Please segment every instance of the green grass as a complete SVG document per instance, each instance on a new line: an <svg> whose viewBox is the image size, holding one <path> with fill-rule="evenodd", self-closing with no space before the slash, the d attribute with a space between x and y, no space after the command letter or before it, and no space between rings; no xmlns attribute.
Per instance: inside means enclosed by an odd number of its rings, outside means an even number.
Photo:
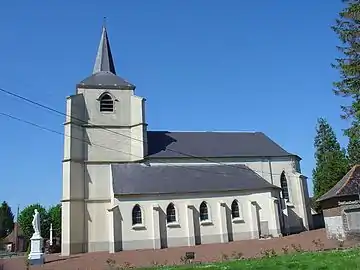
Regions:
<svg viewBox="0 0 360 270"><path fill-rule="evenodd" d="M188 270L186 269L207 269L205 270L220 269L224 270L229 269L274 269L278 270L285 269L308 269L306 270L313 269L319 270L326 269L340 269L344 270L351 269L360 269L360 249L350 249L350 250L304 253L296 253L268 258L243 260L229 261L210 264L189 264L181 266L164 266L160 269Z"/></svg>

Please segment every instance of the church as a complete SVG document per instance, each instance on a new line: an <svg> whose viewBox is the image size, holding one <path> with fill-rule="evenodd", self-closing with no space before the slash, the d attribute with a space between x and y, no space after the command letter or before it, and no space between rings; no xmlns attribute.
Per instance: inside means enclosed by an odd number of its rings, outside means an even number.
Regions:
<svg viewBox="0 0 360 270"><path fill-rule="evenodd" d="M64 125L64 142L62 208L62 255L90 252L105 251L112 253L124 250L154 249L256 239L264 237L275 237L308 230L312 225L306 176L301 173L299 156L286 151L262 132L193 132L151 131L146 122L145 98L135 95L135 85L117 75L106 27L103 28L92 74L76 85L76 93L66 98L66 119Z"/></svg>

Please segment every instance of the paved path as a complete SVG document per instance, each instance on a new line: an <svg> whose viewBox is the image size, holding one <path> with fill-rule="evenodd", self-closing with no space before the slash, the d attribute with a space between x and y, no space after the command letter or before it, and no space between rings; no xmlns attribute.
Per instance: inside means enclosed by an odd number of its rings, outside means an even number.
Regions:
<svg viewBox="0 0 360 270"><path fill-rule="evenodd" d="M288 247L289 252L294 249L294 245L304 250L316 250L322 248L326 249L339 247L338 242L326 239L325 230L321 229L290 236L265 240L249 240L220 244L211 244L192 247L187 247L171 248L159 250L149 250L125 251L112 254L105 252L90 253L78 255L74 255L70 257L61 257L57 254L46 255L46 264L41 267L30 267L30 269L57 270L109 270L111 269L106 261L109 260L115 261L117 265L148 266L159 264L165 264L169 265L181 263L181 258L187 251L194 251L196 255L195 261L208 262L221 260L226 258L226 254L229 258L241 255L246 258L253 257L262 256L262 251L273 249L278 253L282 253L284 248ZM24 258L2 259L3 267L1 270L26 270ZM344 246L351 246L355 243L346 242Z"/></svg>

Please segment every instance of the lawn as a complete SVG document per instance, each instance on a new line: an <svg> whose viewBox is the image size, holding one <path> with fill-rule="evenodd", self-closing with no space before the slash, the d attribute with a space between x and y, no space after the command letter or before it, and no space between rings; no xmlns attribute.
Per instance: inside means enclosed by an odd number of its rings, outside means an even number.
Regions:
<svg viewBox="0 0 360 270"><path fill-rule="evenodd" d="M198 264L179 266L171 266L173 267L166 266L160 267L163 269L185 270L190 269L204 269L208 270L215 269L270 269L268 270L275 269L279 270L284 269L318 269L316 270L325 269L360 269L360 249L350 249L346 250L305 253L296 253L268 258L243 260L229 261L210 264Z"/></svg>

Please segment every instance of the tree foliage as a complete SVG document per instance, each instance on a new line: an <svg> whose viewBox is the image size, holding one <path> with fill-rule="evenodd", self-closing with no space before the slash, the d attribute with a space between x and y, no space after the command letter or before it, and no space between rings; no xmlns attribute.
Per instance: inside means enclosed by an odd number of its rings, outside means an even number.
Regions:
<svg viewBox="0 0 360 270"><path fill-rule="evenodd" d="M316 131L317 133L314 141L315 151L316 168L313 171L314 197L317 199L333 187L347 172L349 168L348 162L346 157L345 150L341 149L340 145L332 128L326 120L322 118L319 118L317 124Z"/></svg>
<svg viewBox="0 0 360 270"><path fill-rule="evenodd" d="M32 226L32 222L34 213L34 210L37 209L40 214L41 232L41 236L45 238L49 238L49 221L48 214L45 208L39 204L32 204L23 209L20 213L18 218L18 222L26 238L29 239L31 238L34 231Z"/></svg>
<svg viewBox="0 0 360 270"><path fill-rule="evenodd" d="M56 237L61 237L61 204L57 204L57 205L50 207L48 211L49 221L51 224L52 222L53 230L53 236Z"/></svg>
<svg viewBox="0 0 360 270"><path fill-rule="evenodd" d="M345 97L351 98L351 104L342 106L343 113L342 118L351 118L357 122L360 118L360 41L360 0L342 0L346 5L344 9L339 13L339 17L336 21L336 23L332 28L338 36L342 43L342 46L337 46L343 56L336 59L336 64L332 65L340 71L340 80L334 83L335 89L334 88L335 94Z"/></svg>
<svg viewBox="0 0 360 270"><path fill-rule="evenodd" d="M354 166L356 164L360 164L360 137L354 136L349 136L349 142L347 148L348 157L349 163L350 166Z"/></svg>
<svg viewBox="0 0 360 270"><path fill-rule="evenodd" d="M1 204L0 209L0 239L1 239L5 237L11 233L14 227L14 216L11 210L11 208L5 201Z"/></svg>

